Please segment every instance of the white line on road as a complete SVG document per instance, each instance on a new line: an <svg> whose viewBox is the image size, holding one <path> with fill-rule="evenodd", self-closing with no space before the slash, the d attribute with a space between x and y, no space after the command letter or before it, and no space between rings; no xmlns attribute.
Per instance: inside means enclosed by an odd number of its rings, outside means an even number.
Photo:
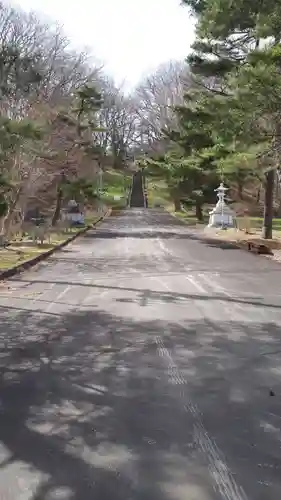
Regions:
<svg viewBox="0 0 281 500"><path fill-rule="evenodd" d="M73 288L73 285L68 285L62 292L58 294L54 300L50 303L48 305L40 315L43 314L50 312L54 305L55 306L57 302L58 301L67 293Z"/></svg>
<svg viewBox="0 0 281 500"><path fill-rule="evenodd" d="M207 459L209 466L209 470L220 496L225 500L247 500L247 496L242 487L237 484L233 474L229 468L222 452L218 447L214 439L210 437L203 423L201 413L196 404L184 393L185 410L192 415L194 420L193 431L194 439L197 444L198 448L204 455ZM168 362L168 375L171 382L180 386L187 385L187 382L183 375L180 371L171 354L165 346L161 337L156 337L155 341L157 345L159 355ZM186 278L200 293L207 294L207 290L193 277L187 276ZM167 290L173 294L173 290L160 278L155 279ZM163 242L159 239L160 248L167 252L167 250ZM180 322L176 321L179 326L185 330L189 330Z"/></svg>
<svg viewBox="0 0 281 500"><path fill-rule="evenodd" d="M162 251L171 255L172 255L172 252L169 251L160 237L158 238L157 239L157 240Z"/></svg>
<svg viewBox="0 0 281 500"><path fill-rule="evenodd" d="M224 308L226 305L224 297L227 299L231 299L231 308L236 320L239 318L243 321L251 321L251 317L252 315L249 308L254 307L254 305L238 303L236 298L234 294L228 291L221 285L216 281L215 276L212 280L204 274L199 274L200 278L216 293L222 295L221 302ZM255 318L257 319L257 314L263 317L265 313L264 309L260 307L259 309L255 308L252 314L255 314ZM245 309L245 307L248 307L248 313ZM238 298L241 300L241 297Z"/></svg>
<svg viewBox="0 0 281 500"><path fill-rule="evenodd" d="M51 283L49 287L42 292L26 292L26 288L21 289L20 287L19 292L20 294L23 289L23 296L19 296L15 295L9 291L5 295L1 293L0 297L0 301L2 299L8 299L8 300L16 298L17 299L21 299L26 298L30 295L35 294L37 295L37 297L31 300L29 304L33 304L40 300L42 300L42 297L50 291L55 285L55 283ZM37 282L34 282L30 281L30 285L31 285ZM13 292L13 291L17 291L16 287L15 289L10 290Z"/></svg>
<svg viewBox="0 0 281 500"><path fill-rule="evenodd" d="M41 318L46 314L50 313L52 309L64 295L70 291L73 287L73 285L68 285L64 290L57 295L53 301L52 301L42 310L37 311L33 309L23 309L21 310L26 311L32 313L32 312L36 313L36 321ZM41 299L42 302L42 296L40 299ZM34 304L36 301L35 299ZM18 315L19 314L15 315L18 316Z"/></svg>
<svg viewBox="0 0 281 500"><path fill-rule="evenodd" d="M194 277L189 276L185 276L185 279L189 281L199 292L205 295L209 294L208 293L206 289L199 283L198 282Z"/></svg>
<svg viewBox="0 0 281 500"><path fill-rule="evenodd" d="M89 292L79 305L79 307L86 307L92 305L91 302L92 300L95 301L99 302L100 300L104 299L107 294L108 294L110 290L108 289L99 292L99 284L95 285L95 289L94 293L91 289Z"/></svg>
<svg viewBox="0 0 281 500"><path fill-rule="evenodd" d="M214 438L210 437L203 423L201 413L196 404L184 392L184 409L194 418L193 431L194 440L197 444L198 448L204 455L207 459L210 473L216 485L218 491L224 500L247 500L248 497L242 487L237 484L233 474L229 468L222 452L218 447ZM166 359L168 366L168 374L171 381L180 385L187 385L187 382L181 373L171 354L164 344L160 337L155 337L159 356Z"/></svg>
<svg viewBox="0 0 281 500"><path fill-rule="evenodd" d="M200 273L197 275L212 289L216 292L220 293L228 297L233 298L234 298L232 294L228 292L225 288L220 285L213 279L211 280L206 274Z"/></svg>
<svg viewBox="0 0 281 500"><path fill-rule="evenodd" d="M44 314L49 313L55 304L69 291L73 288L73 285L69 285L60 292L54 299L48 304L44 310L40 310L38 313L37 317L39 317ZM40 300L40 302L44 302L44 298L42 301L42 296L44 296L45 292L40 297L31 302L31 304L34 304ZM53 283L49 290L48 291L52 290L55 287L56 283ZM25 309L28 311L32 312L32 311L36 312L35 310L31 309Z"/></svg>
<svg viewBox="0 0 281 500"><path fill-rule="evenodd" d="M184 269L185 270L187 274L188 275L183 277L190 282L199 292L205 295L209 293L207 291L202 285L202 284L197 281L195 277L189 275L190 271L185 266ZM163 252L168 254L169 255L174 256L173 252L168 249L163 241L159 238L157 239L160 247Z"/></svg>
<svg viewBox="0 0 281 500"><path fill-rule="evenodd" d="M44 299L42 300L43 297L54 288L55 284L56 283L51 283L50 285L43 293L39 292L37 297L29 301L29 305L33 305L40 301L40 302L45 300ZM15 311L14 312L10 311L10 316L15 319L24 311L33 311L29 309L22 308L18 311L19 310ZM8 296L5 296L4 299L17 299L28 300L28 296L27 298L26 295L22 296L18 296L14 297L13 295ZM9 305L6 305L2 303L0 305L1 308L9 307ZM31 285L35 283L31 281ZM32 293L36 293L38 292L34 292Z"/></svg>

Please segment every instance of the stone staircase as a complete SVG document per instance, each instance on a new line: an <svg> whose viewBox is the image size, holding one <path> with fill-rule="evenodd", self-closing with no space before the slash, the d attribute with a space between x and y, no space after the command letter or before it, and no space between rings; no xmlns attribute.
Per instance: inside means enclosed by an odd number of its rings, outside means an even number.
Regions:
<svg viewBox="0 0 281 500"><path fill-rule="evenodd" d="M138 171L133 175L132 182L131 195L130 193L129 205L130 207L141 208L146 208L147 206L147 197L144 191L144 183L145 185L143 173L142 171Z"/></svg>

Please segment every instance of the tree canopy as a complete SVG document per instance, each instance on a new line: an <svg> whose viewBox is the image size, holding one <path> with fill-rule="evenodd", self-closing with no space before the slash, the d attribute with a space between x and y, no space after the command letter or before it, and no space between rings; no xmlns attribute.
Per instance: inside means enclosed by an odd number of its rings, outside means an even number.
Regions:
<svg viewBox="0 0 281 500"><path fill-rule="evenodd" d="M1 4L0 9L0 27L3 39L0 50L0 195L2 219L8 220L15 207L23 211L32 197L47 199L52 193L52 203L55 207L53 221L58 220L63 197L76 190L79 198L84 188L85 199L94 194L99 172L108 164L117 169L125 168L130 158L138 157L143 165L165 180L178 209L182 203L193 205L200 220L204 205L215 202L215 189L222 178L243 198L247 185L252 184L264 192L264 237L272 237L273 200L276 177L280 178L281 38L281 0L258 3L248 0L240 0L236 3L226 0L182 0L182 4L188 8L196 21L196 39L186 61L169 61L144 78L130 95L126 94L97 66L91 65L89 54L74 52L60 28L45 25L35 16Z"/></svg>
<svg viewBox="0 0 281 500"><path fill-rule="evenodd" d="M170 178L178 188L178 197L188 197L195 202L199 216L198 204L208 203L211 194L205 188L222 178L229 183L236 184L240 198L243 198L243 187L246 183L255 181L261 183L265 190L264 219L263 235L267 238L272 237L273 195L277 172L280 168L280 161L281 57L281 2L254 2L250 0L241 0L235 3L229 0L183 0L182 4L188 7L196 20L196 38L186 62L189 73L189 84L184 93L182 102L173 107L175 121L168 127L162 127L162 137L166 137L166 152L157 158L153 155L147 162L167 174L167 164Z"/></svg>

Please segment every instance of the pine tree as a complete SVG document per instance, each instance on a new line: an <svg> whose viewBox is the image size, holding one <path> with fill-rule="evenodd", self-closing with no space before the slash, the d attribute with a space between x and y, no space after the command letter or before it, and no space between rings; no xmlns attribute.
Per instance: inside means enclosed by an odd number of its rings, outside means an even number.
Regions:
<svg viewBox="0 0 281 500"><path fill-rule="evenodd" d="M278 153L281 149L280 118L281 95L280 78L281 60L280 53L281 13L281 2L255 2L247 0L241 0L235 4L229 0L201 1L185 0L183 3L189 6L198 18L197 35L193 53L188 59L193 71L198 77L198 84L216 96L212 107L219 106L221 113L225 108L224 118L218 113L222 127L216 118L214 125L220 140L229 146L233 154L248 154L249 149L257 150L259 159L270 156L271 164L264 173L265 179L265 203L263 233L264 238L272 238L273 195L275 174L273 170L280 167ZM258 168L261 169L261 161L257 161ZM250 153L251 161L255 159Z"/></svg>

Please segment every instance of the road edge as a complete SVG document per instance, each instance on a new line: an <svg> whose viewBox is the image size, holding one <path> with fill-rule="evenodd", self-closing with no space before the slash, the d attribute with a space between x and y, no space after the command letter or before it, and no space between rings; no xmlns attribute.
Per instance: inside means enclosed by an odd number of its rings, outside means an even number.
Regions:
<svg viewBox="0 0 281 500"><path fill-rule="evenodd" d="M274 258L274 253L271 248L264 243L257 243L253 237L253 239L235 240L236 239L230 240L226 239L217 235L213 235L205 233L203 229L201 231L199 239L207 240L213 243L217 242L223 245L228 248L237 249L245 251L259 257L266 257L276 262L280 262ZM164 207L165 212L173 217L183 225L188 227L189 231L200 231L196 226L188 226L183 220L179 218Z"/></svg>
<svg viewBox="0 0 281 500"><path fill-rule="evenodd" d="M50 249L24 262L13 267L0 272L0 281L2 281L13 276L22 272L34 266L43 261L57 251L61 249L79 237L83 235L88 231L94 228L98 223L102 221L106 218L111 215L111 209L108 209L106 213L104 214L91 224L78 231L62 242L56 245Z"/></svg>

